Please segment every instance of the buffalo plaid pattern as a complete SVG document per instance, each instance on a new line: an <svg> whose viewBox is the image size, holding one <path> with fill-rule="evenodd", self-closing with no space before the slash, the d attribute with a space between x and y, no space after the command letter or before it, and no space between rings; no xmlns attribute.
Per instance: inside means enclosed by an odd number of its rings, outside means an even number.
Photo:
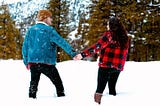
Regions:
<svg viewBox="0 0 160 106"><path fill-rule="evenodd" d="M107 33L106 31L98 41L97 43L93 45L89 48L85 49L81 54L83 58L90 56L99 52L100 52L99 65L101 67L112 68L116 68L118 70L123 71L124 66L126 59L128 51L128 45L125 49L121 49L119 45L118 45L115 40L114 42L112 39L111 33L108 31ZM128 44L127 42L126 46Z"/></svg>

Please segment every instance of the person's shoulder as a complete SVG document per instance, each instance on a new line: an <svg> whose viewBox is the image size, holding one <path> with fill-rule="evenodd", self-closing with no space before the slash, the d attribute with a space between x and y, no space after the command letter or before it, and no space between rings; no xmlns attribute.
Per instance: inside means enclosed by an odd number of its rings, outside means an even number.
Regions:
<svg viewBox="0 0 160 106"><path fill-rule="evenodd" d="M107 31L103 33L103 36L110 37L108 38L113 37L111 35L111 31Z"/></svg>
<svg viewBox="0 0 160 106"><path fill-rule="evenodd" d="M35 27L35 24L33 25L28 26L28 29L31 29Z"/></svg>
<svg viewBox="0 0 160 106"><path fill-rule="evenodd" d="M111 31L107 31L103 33L105 34L103 35L111 35Z"/></svg>
<svg viewBox="0 0 160 106"><path fill-rule="evenodd" d="M30 26L29 25L28 30L34 30L38 28L39 26L36 25L38 24L35 24Z"/></svg>
<svg viewBox="0 0 160 106"><path fill-rule="evenodd" d="M49 30L53 30L53 27L48 25L44 25L44 29L45 28Z"/></svg>
<svg viewBox="0 0 160 106"><path fill-rule="evenodd" d="M104 31L102 38L108 40L110 42L112 38L111 31L106 31L105 33Z"/></svg>

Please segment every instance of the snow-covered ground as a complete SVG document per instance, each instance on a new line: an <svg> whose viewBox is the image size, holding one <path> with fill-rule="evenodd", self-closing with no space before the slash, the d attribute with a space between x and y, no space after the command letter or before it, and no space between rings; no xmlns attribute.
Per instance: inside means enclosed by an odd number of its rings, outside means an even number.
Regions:
<svg viewBox="0 0 160 106"><path fill-rule="evenodd" d="M96 88L97 72L98 67L97 62L81 61L83 60L77 61L71 60L57 63L56 67L58 68L59 72L64 84L66 96L58 98L56 96L55 89L50 80L42 74L39 84L39 87L37 95L37 99L28 99L28 90L30 78L30 73L23 64L22 60L0 60L0 68L1 66L0 75L0 106L98 106L98 104L94 102L93 96ZM102 100L101 106L160 106L159 98L160 94L160 61L154 61L150 62L126 62L124 70L120 75L117 84L117 96L112 96L108 95L108 88L105 89Z"/></svg>

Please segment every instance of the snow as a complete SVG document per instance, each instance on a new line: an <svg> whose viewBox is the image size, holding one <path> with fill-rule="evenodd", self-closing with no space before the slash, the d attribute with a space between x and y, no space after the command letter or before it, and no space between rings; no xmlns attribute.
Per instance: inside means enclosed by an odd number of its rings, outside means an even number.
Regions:
<svg viewBox="0 0 160 106"><path fill-rule="evenodd" d="M30 73L23 64L22 60L0 60L1 71L0 78L0 106L13 106L11 105L18 106L100 106L94 102L93 96L96 88L97 82L96 84L97 76L98 69L97 62L92 62L80 60L78 61L71 60L58 63L56 66L59 71L61 77L65 88L66 97L56 97L56 94L54 86L48 78L42 74L41 77L38 88L37 99L32 99L28 98L28 90L30 78ZM160 85L159 83L160 79L159 75L160 75L159 69L160 61L142 62L134 62L130 61L126 62L124 70L120 75L117 84L117 96L108 95L108 89L107 85L103 95L102 100L101 106L160 106L159 98L160 94Z"/></svg>

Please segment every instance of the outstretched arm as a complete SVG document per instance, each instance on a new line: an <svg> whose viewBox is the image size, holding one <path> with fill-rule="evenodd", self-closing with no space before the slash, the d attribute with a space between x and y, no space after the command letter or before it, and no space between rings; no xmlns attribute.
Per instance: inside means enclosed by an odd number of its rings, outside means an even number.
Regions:
<svg viewBox="0 0 160 106"><path fill-rule="evenodd" d="M111 34L109 32L105 32L101 38L97 41L98 42L94 44L88 48L82 51L81 54L82 58L84 58L90 56L91 56L97 53L103 49L108 45L111 40Z"/></svg>
<svg viewBox="0 0 160 106"><path fill-rule="evenodd" d="M60 47L67 53L72 57L73 57L77 54L68 42L58 34L56 30L55 29L52 31L51 42L57 43L56 44Z"/></svg>

